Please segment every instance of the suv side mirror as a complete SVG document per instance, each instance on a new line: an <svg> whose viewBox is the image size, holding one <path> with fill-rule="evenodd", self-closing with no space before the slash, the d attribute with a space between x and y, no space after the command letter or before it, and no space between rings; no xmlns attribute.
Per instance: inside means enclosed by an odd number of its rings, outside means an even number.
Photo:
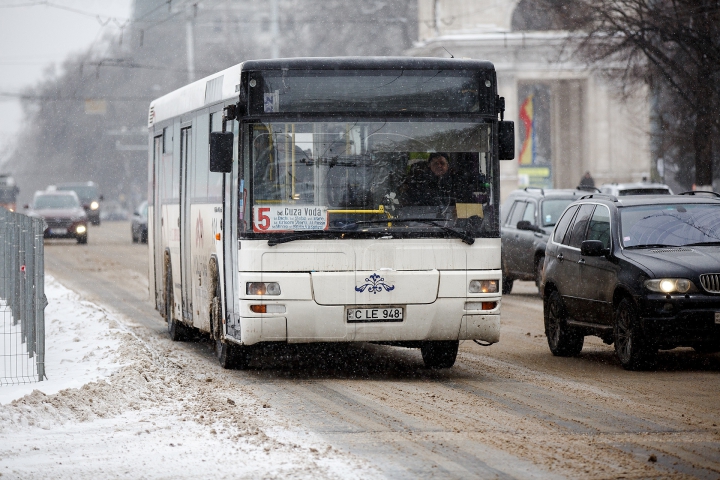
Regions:
<svg viewBox="0 0 720 480"><path fill-rule="evenodd" d="M234 136L232 132L211 132L210 137L210 172L230 173L232 169L232 161Z"/></svg>
<svg viewBox="0 0 720 480"><path fill-rule="evenodd" d="M517 223L516 229L521 230L525 230L538 232L541 231L540 229L527 220L522 220Z"/></svg>
<svg viewBox="0 0 720 480"><path fill-rule="evenodd" d="M515 158L515 145L514 122L510 121L498 121L498 151L500 160L511 160Z"/></svg>
<svg viewBox="0 0 720 480"><path fill-rule="evenodd" d="M609 253L609 249L605 249L603 242L598 240L584 240L581 245L581 254L584 256L602 256Z"/></svg>

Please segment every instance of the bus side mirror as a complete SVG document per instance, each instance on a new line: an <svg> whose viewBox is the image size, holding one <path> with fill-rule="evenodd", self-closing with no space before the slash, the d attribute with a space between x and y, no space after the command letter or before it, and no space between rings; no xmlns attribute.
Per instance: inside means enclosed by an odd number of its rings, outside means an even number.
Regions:
<svg viewBox="0 0 720 480"><path fill-rule="evenodd" d="M499 160L511 160L515 158L515 145L514 122L510 121L500 121L498 124L498 142Z"/></svg>
<svg viewBox="0 0 720 480"><path fill-rule="evenodd" d="M213 172L227 173L231 172L233 157L233 146L234 136L232 132L210 132L210 171Z"/></svg>

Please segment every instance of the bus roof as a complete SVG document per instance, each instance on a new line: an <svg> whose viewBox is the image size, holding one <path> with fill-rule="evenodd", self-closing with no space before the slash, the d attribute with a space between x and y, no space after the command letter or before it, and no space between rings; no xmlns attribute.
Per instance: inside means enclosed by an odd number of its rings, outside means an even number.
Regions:
<svg viewBox="0 0 720 480"><path fill-rule="evenodd" d="M372 70L435 69L494 70L494 65L487 61L469 59L410 57L301 57L294 58L247 61L206 77L167 94L151 102L149 110L148 127L163 121L217 102L239 97L241 72L263 70Z"/></svg>

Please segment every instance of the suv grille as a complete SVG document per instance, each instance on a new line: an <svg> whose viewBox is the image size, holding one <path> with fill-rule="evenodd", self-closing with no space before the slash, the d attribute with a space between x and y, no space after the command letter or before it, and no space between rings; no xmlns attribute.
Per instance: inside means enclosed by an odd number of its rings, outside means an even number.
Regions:
<svg viewBox="0 0 720 480"><path fill-rule="evenodd" d="M68 219L47 218L45 219L48 228L69 228L72 224L72 220Z"/></svg>
<svg viewBox="0 0 720 480"><path fill-rule="evenodd" d="M704 274L700 276L700 280L703 288L710 293L720 293L720 274L716 273L712 274Z"/></svg>

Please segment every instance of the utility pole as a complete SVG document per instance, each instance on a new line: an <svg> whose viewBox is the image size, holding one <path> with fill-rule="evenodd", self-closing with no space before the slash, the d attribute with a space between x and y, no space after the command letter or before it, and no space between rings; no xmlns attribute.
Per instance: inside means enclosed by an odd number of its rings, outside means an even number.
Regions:
<svg viewBox="0 0 720 480"><path fill-rule="evenodd" d="M194 82L195 77L194 48L194 20L197 10L197 4L188 4L186 8L186 43L187 63L188 83Z"/></svg>
<svg viewBox="0 0 720 480"><path fill-rule="evenodd" d="M278 6L278 0L271 0L271 34L272 38L271 45L271 59L279 58L279 29Z"/></svg>

